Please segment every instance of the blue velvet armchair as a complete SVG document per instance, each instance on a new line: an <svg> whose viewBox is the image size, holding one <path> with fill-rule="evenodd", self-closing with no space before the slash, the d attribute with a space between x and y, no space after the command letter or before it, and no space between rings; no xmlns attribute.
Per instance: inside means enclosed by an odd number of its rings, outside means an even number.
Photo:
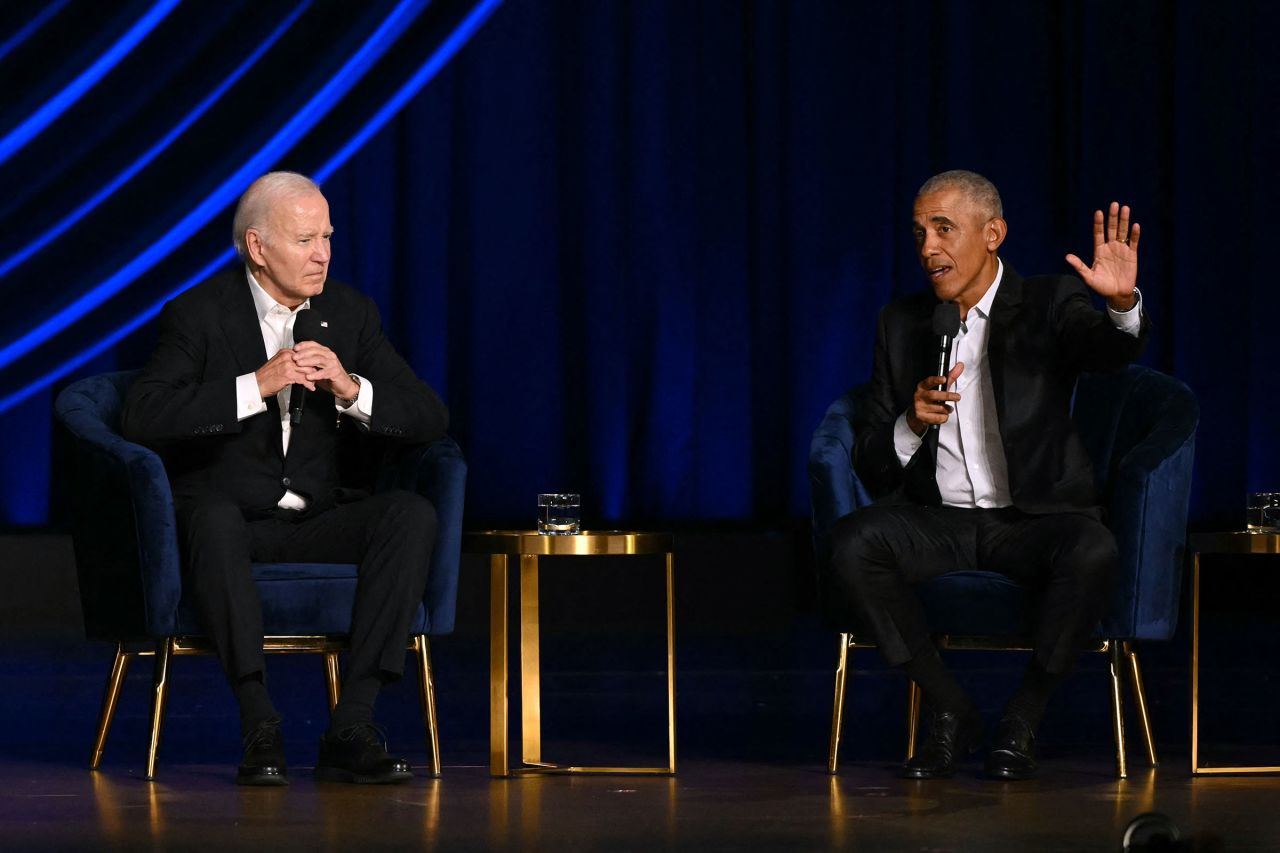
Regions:
<svg viewBox="0 0 1280 853"><path fill-rule="evenodd" d="M92 638L113 641L118 647L108 682L90 766L99 765L127 667L136 655L154 655L154 696L146 778L154 778L172 656L212 651L202 636L194 607L184 594L171 488L159 455L120 436L119 429L125 396L136 371L91 376L67 387L54 402L57 419L70 436L68 473L71 480L73 538L86 632ZM438 512L438 534L425 595L405 642L419 663L421 700L433 774L440 774L440 756L428 638L453 631L459 566L466 463L457 445L447 437L426 446L404 448L386 460L377 476L377 489L410 488L430 499ZM266 651L323 653L331 708L338 701L340 652L345 649L358 567L352 564L271 563L252 566L262 600Z"/></svg>
<svg viewBox="0 0 1280 853"><path fill-rule="evenodd" d="M1106 521L1119 543L1120 564L1113 597L1096 634L1094 650L1110 654L1112 709L1119 777L1127 776L1121 682L1129 672L1148 755L1153 767L1157 760L1134 641L1170 639L1177 620L1198 405L1190 390L1176 379L1139 365L1113 373L1082 375L1077 386L1072 416L1093 462ZM1000 574L980 572L954 572L927 583L920 591L925 611L942 648L1027 648L1028 609L1022 588ZM865 403L866 388L861 386L833 402L812 438L809 461L813 520L813 537L820 587L825 589L830 557L829 533L835 520L872 502L851 466L855 415ZM836 772L850 649L873 645L858 633L858 622L849 604L824 597L825 616L840 636L829 759L829 771ZM907 757L914 753L921 693L910 684Z"/></svg>

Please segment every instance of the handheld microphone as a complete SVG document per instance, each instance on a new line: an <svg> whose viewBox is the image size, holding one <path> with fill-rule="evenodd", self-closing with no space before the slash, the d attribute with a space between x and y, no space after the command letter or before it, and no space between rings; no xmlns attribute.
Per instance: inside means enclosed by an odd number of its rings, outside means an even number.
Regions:
<svg viewBox="0 0 1280 853"><path fill-rule="evenodd" d="M320 313L312 307L298 312L294 322L293 336L295 346L304 341L317 340L322 324L322 319ZM303 386L294 383L290 390L288 411L291 425L297 426L301 421L307 389Z"/></svg>
<svg viewBox="0 0 1280 853"><path fill-rule="evenodd" d="M954 338L960 330L961 322L959 306L953 302L945 302L938 305L933 313L932 324L933 333L939 337L938 358L936 375L944 377L944 382L934 390L945 391L947 386L945 380L948 371ZM933 429L937 430L939 426L934 424Z"/></svg>

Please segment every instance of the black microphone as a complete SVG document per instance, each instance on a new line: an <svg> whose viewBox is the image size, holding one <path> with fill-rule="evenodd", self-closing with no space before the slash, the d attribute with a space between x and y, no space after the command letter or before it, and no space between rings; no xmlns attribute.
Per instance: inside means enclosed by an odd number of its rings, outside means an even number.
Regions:
<svg viewBox="0 0 1280 853"><path fill-rule="evenodd" d="M933 333L939 337L938 364L936 375L944 377L944 382L934 390L945 391L947 386L945 381L951 356L953 341L961 326L960 308L955 302L945 302L938 305L933 313L932 324ZM934 430L938 429L940 425L934 425Z"/></svg>
<svg viewBox="0 0 1280 853"><path fill-rule="evenodd" d="M294 323L293 335L295 346L304 341L317 340L323 325L321 315L314 306L304 310L298 311ZM290 423L295 426L301 421L307 389L299 384L291 385L288 410Z"/></svg>

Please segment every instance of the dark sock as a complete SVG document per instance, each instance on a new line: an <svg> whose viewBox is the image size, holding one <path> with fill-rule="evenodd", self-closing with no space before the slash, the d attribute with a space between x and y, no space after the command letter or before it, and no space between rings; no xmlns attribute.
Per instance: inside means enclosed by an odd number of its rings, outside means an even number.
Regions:
<svg viewBox="0 0 1280 853"><path fill-rule="evenodd" d="M926 701L935 713L950 712L966 715L975 712L972 704L954 676L946 667L936 649L931 646L913 656L904 666L905 673L924 691Z"/></svg>
<svg viewBox="0 0 1280 853"><path fill-rule="evenodd" d="M1006 716L1016 715L1027 721L1033 729L1037 727L1043 716L1051 694L1066 677L1065 673L1050 673L1045 670L1034 655L1026 669L1022 683L1010 700L1005 712Z"/></svg>
<svg viewBox="0 0 1280 853"><path fill-rule="evenodd" d="M272 702L264 683L262 671L258 671L239 678L233 688L236 697L239 704L242 734L246 734L263 721L280 717Z"/></svg>
<svg viewBox="0 0 1280 853"><path fill-rule="evenodd" d="M343 683L340 698L331 715L330 732L337 732L358 724L371 722L373 718L373 707L383 682L379 676L373 675L348 680Z"/></svg>

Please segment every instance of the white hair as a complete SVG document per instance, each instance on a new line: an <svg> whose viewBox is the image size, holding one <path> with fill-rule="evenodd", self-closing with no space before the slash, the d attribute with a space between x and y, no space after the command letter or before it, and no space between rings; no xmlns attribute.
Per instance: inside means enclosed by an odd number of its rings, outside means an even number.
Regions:
<svg viewBox="0 0 1280 853"><path fill-rule="evenodd" d="M243 261L248 261L245 239L246 231L250 229L258 231L260 235L265 235L267 219L274 202L281 199L320 191L319 185L308 177L299 173L286 171L269 172L255 180L240 197L233 219L233 242L238 254Z"/></svg>

